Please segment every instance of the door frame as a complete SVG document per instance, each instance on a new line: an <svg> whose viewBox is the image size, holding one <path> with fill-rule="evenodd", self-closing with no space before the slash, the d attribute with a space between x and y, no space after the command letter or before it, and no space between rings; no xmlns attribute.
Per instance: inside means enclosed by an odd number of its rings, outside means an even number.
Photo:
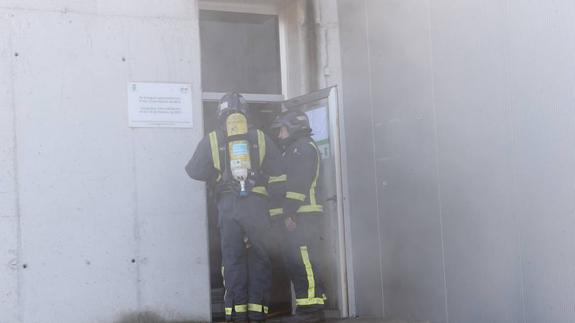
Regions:
<svg viewBox="0 0 575 323"><path fill-rule="evenodd" d="M275 103L285 103L287 108L302 105L327 98L329 116L330 138L333 138L333 151L335 163L337 204L337 231L338 277L341 288L338 295L339 310L341 318L353 317L357 315L355 297L355 293L351 239L349 192L346 151L343 131L342 108L339 103L338 86L332 86L287 100L281 95L242 94L248 103L260 103L264 102ZM218 101L224 93L212 93L204 92L202 101Z"/></svg>

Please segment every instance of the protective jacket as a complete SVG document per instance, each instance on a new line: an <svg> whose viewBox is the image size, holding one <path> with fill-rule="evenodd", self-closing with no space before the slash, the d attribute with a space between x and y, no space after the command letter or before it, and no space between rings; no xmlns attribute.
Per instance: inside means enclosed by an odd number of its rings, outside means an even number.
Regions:
<svg viewBox="0 0 575 323"><path fill-rule="evenodd" d="M283 162L284 170L281 176L269 178L269 185L274 192L270 212L270 216L275 217L280 217L305 214L321 214L323 211L323 207L318 200L318 192L317 188L320 172L320 166L321 160L319 150L313 139L308 136L302 136L290 144L286 147L283 156Z"/></svg>
<svg viewBox="0 0 575 323"><path fill-rule="evenodd" d="M270 176L278 177L281 173L281 153L262 131L255 129L249 129L247 137L249 142L252 173L248 178L246 189L249 192L247 196L240 196L237 183L229 172L227 141L223 131L219 130L211 132L199 143L193 156L186 166L186 170L189 176L197 180L208 182L210 188L214 191L218 209L218 226L220 230L222 253L222 274L226 291L224 296L226 320L246 321L264 321L268 312L271 281L271 265L269 257L269 238L270 226L268 196L266 185Z"/></svg>
<svg viewBox="0 0 575 323"><path fill-rule="evenodd" d="M200 141L193 156L186 166L186 171L191 178L198 180L207 182L211 188L215 189L217 195L228 192L236 191L238 183L234 182L229 171L227 152L227 140L222 130L216 130L211 132ZM250 152L254 174L249 179L249 187L251 192L265 196L268 196L266 185L270 177L275 178L282 174L282 158L281 154L274 144L260 129L250 128L248 132L248 139L250 143Z"/></svg>

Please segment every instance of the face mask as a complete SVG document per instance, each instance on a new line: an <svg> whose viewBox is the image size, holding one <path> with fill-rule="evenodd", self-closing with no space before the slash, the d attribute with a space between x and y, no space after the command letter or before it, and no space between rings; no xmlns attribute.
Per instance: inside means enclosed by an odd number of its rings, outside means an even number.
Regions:
<svg viewBox="0 0 575 323"><path fill-rule="evenodd" d="M285 150L285 148L286 148L294 142L297 138L292 135L291 135L288 137L283 139L279 139L278 137L278 142L281 147Z"/></svg>

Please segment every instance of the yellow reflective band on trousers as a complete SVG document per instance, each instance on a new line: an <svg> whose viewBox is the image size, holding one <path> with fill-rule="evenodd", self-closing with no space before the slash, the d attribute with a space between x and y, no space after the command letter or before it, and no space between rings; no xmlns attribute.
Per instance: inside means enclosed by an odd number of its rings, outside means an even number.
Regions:
<svg viewBox="0 0 575 323"><path fill-rule="evenodd" d="M247 312L248 306L245 304L241 305L235 305L234 308L235 312L238 313L242 313Z"/></svg>
<svg viewBox="0 0 575 323"><path fill-rule="evenodd" d="M259 164L261 168L264 158L265 160L266 148L265 137L264 133L260 130L258 128L257 133L258 137L259 157Z"/></svg>
<svg viewBox="0 0 575 323"><path fill-rule="evenodd" d="M269 183L271 184L272 183L284 182L287 181L287 175L283 174L285 175L275 176L270 176L268 182Z"/></svg>
<svg viewBox="0 0 575 323"><path fill-rule="evenodd" d="M260 304L254 304L250 303L249 305L248 303L248 310L250 311L263 313L267 314L269 310L269 308Z"/></svg>
<svg viewBox="0 0 575 323"><path fill-rule="evenodd" d="M230 307L226 307L225 310L225 314L229 316L232 315L232 308Z"/></svg>
<svg viewBox="0 0 575 323"><path fill-rule="evenodd" d="M305 299L296 299L296 305L301 306L320 305L324 305L325 301L324 298L309 298Z"/></svg>
<svg viewBox="0 0 575 323"><path fill-rule="evenodd" d="M302 201L305 201L306 197L305 194L303 194L295 192L287 192L286 194L286 198Z"/></svg>
<svg viewBox="0 0 575 323"><path fill-rule="evenodd" d="M255 186L257 187L253 187L251 191L255 193L262 194L260 195L268 196L268 194L267 189L263 186Z"/></svg>
<svg viewBox="0 0 575 323"><path fill-rule="evenodd" d="M212 130L209 134L210 145L212 157L213 166L220 174L221 172L221 167L219 151L219 146L216 132ZM217 180L219 181L222 175L218 174L218 176Z"/></svg>
<svg viewBox="0 0 575 323"><path fill-rule="evenodd" d="M315 297L315 281L313 269L309 258L309 255L307 246L301 246L300 249L301 254L303 263L305 267L306 272L308 281L308 299L311 299Z"/></svg>
<svg viewBox="0 0 575 323"><path fill-rule="evenodd" d="M275 209L271 209L270 208L269 213L271 217L278 216L283 214L283 208L273 208Z"/></svg>
<svg viewBox="0 0 575 323"><path fill-rule="evenodd" d="M323 212L323 206L321 205L306 205L299 207L297 211L299 213L321 212Z"/></svg>

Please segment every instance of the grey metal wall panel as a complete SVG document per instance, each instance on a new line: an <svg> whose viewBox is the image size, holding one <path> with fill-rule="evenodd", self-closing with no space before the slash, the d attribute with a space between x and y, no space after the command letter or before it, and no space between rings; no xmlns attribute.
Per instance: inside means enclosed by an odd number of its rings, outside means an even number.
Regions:
<svg viewBox="0 0 575 323"><path fill-rule="evenodd" d="M515 129L515 149L517 212L521 218L521 234L525 297L526 322L575 322L575 271L575 258L573 250L575 231L574 201L575 155L572 150L575 145L575 111L573 107L573 93L575 86L574 28L575 6L574 1L511 1L509 23L509 49L511 78L509 94L513 109Z"/></svg>
<svg viewBox="0 0 575 323"><path fill-rule="evenodd" d="M448 304L448 310L451 322L519 322L521 318L521 302L519 252L517 244L517 230L511 202L512 182L512 170L510 149L513 144L510 127L510 116L506 91L507 83L504 47L506 40L504 36L506 3L497 0L457 2L445 0L431 1L431 33L433 44L432 53L438 136L438 151L442 210L443 214Z"/></svg>
<svg viewBox="0 0 575 323"><path fill-rule="evenodd" d="M374 160L372 124L372 108L370 102L369 79L370 71L367 62L368 45L366 36L366 23L357 23L364 21L365 11L363 1L349 0L340 0L339 2L342 46L343 85L344 109L347 154L349 179L349 199L351 212L350 216L355 279L357 312L362 316L370 316L379 317L383 316L383 298L380 263L381 263L379 224L377 205L376 185L373 174L375 169Z"/></svg>
<svg viewBox="0 0 575 323"><path fill-rule="evenodd" d="M440 322L573 322L575 318L575 280L573 248L575 229L574 177L575 111L572 104L575 85L574 29L575 3L571 1L484 0L340 1L342 44L344 51L344 101L346 110L367 102L364 86L371 86L367 94L373 104L372 125L349 112L345 114L347 125L373 127L377 167L372 175L377 178L381 248L383 253L382 273L385 293L384 303L386 315ZM355 227L353 243L375 230ZM357 72L366 63L369 77ZM355 284L359 296L367 284ZM356 22L344 20L351 11ZM350 164L358 163L356 155L350 155ZM367 19L358 14L361 9L365 11ZM350 124L349 119L365 122ZM368 38L367 45L357 39Z"/></svg>
<svg viewBox="0 0 575 323"><path fill-rule="evenodd" d="M431 67L429 56L431 46L428 35L428 7L418 0L368 1L367 6L369 33L372 99L374 108L377 172L379 192L383 257L384 287L386 312L394 316L420 320L426 319L438 322L446 322L441 233L434 137L434 114L432 102Z"/></svg>

